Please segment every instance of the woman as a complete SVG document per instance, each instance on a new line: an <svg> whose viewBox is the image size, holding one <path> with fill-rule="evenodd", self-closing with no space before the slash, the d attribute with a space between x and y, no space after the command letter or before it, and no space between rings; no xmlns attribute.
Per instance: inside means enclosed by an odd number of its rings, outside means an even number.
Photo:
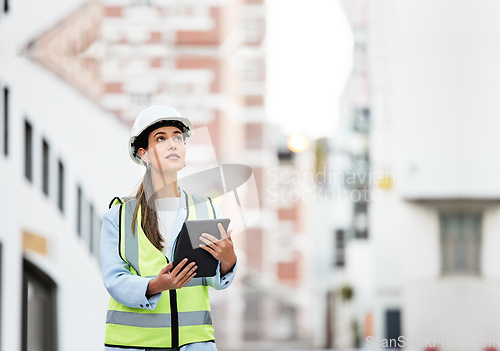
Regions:
<svg viewBox="0 0 500 351"><path fill-rule="evenodd" d="M105 351L126 350L174 350L191 351L216 350L214 332L211 321L208 294L208 285L218 290L227 288L234 278L237 262L231 237L231 230L225 231L219 224L222 240L205 233L199 239L206 244L202 247L219 261L215 277L196 278L196 267L194 263L186 264L186 259L173 268L173 255L176 240L184 220L217 218L221 217L219 208L210 199L187 193L177 186L177 172L185 166L186 145L192 133L192 126L189 120L181 116L177 110L167 106L153 106L144 110L137 118L133 126L129 146L130 156L135 162L146 166L146 172L135 196L128 199L113 198L110 210L104 215L101 236L101 267L104 283L111 297L106 322Z"/></svg>

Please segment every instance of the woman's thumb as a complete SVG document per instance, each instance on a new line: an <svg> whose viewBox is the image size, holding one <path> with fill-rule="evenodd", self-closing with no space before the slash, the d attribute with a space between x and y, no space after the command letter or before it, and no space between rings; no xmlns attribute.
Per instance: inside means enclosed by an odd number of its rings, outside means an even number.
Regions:
<svg viewBox="0 0 500 351"><path fill-rule="evenodd" d="M166 265L168 266L163 267L161 271L159 272L162 274L168 273L170 269L171 269L173 264L171 263L173 262L170 262Z"/></svg>

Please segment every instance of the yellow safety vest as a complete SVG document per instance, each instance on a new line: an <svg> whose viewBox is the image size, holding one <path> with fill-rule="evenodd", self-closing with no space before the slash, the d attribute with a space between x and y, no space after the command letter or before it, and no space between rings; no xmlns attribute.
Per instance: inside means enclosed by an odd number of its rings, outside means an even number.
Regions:
<svg viewBox="0 0 500 351"><path fill-rule="evenodd" d="M190 279L187 285L179 289L164 291L157 305L154 310L138 308L133 308L120 304L111 297L107 313L105 344L111 346L142 348L177 348L189 343L211 341L215 340L211 317L207 282L205 278L195 278ZM135 226L135 236L132 232L132 219L136 204L136 198L124 202L119 198L114 198L109 207L120 204L119 233L120 231L119 250L121 258L128 264L128 268L132 274L144 277L155 277L160 271L169 262L165 255L152 244L145 234L141 226L141 209L139 209ZM215 219L215 212L210 198L203 197L185 193L187 213L186 220L207 219Z"/></svg>

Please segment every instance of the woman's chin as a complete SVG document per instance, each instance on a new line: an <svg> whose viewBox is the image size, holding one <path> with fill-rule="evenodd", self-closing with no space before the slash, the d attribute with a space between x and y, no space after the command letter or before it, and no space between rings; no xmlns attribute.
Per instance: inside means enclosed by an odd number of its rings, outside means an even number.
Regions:
<svg viewBox="0 0 500 351"><path fill-rule="evenodd" d="M158 172L170 174L171 173L175 173L179 171L183 168L183 164L182 164L179 162L178 164L171 162L173 163L163 164L162 165L161 169L158 169Z"/></svg>

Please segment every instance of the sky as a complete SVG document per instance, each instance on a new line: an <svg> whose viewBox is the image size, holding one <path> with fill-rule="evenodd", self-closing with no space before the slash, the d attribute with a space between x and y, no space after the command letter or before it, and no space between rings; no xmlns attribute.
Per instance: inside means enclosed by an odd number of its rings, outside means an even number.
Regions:
<svg viewBox="0 0 500 351"><path fill-rule="evenodd" d="M301 133L311 138L332 136L339 120L340 98L346 84L352 65L353 39L351 30L340 0L266 0L268 15L266 34L267 70L267 116L269 120L280 124L286 134Z"/></svg>

